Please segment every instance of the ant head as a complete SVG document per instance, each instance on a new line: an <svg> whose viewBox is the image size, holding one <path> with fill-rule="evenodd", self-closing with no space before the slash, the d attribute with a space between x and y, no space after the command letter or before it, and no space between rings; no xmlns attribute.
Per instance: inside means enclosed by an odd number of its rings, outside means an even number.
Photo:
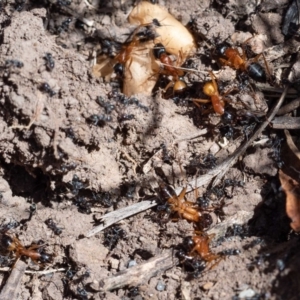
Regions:
<svg viewBox="0 0 300 300"><path fill-rule="evenodd" d="M215 49L215 54L221 57L225 57L225 53L227 49L231 47L229 43L225 42L222 43L217 45Z"/></svg>
<svg viewBox="0 0 300 300"><path fill-rule="evenodd" d="M51 262L53 258L52 255L48 254L44 252L43 251L40 255L40 258L39 259L41 263L49 263Z"/></svg>
<svg viewBox="0 0 300 300"><path fill-rule="evenodd" d="M124 65L120 63L118 63L114 65L114 70L117 76L121 78L123 77L124 73Z"/></svg>
<svg viewBox="0 0 300 300"><path fill-rule="evenodd" d="M185 248L189 251L193 249L192 248L196 245L195 244L191 236L186 236L188 237L185 237L182 244L184 248Z"/></svg>
<svg viewBox="0 0 300 300"><path fill-rule="evenodd" d="M153 51L153 53L156 59L159 59L161 55L166 53L166 50L163 44L159 43L158 43L156 44L155 45Z"/></svg>
<svg viewBox="0 0 300 300"><path fill-rule="evenodd" d="M14 247L14 243L13 238L12 238L8 235L4 234L1 239L1 246L6 249L9 250Z"/></svg>

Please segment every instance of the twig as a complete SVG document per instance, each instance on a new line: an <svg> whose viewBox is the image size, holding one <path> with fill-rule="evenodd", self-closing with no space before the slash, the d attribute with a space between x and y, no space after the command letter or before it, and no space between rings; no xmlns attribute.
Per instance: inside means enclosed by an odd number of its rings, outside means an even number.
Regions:
<svg viewBox="0 0 300 300"><path fill-rule="evenodd" d="M113 276L103 279L99 284L99 286L93 285L90 287L96 290L105 291L109 291L121 288L125 286L136 286L143 282L147 282L151 278L173 267L178 261L174 256L172 250L167 250L162 254L150 259L146 262L142 264L132 267L126 270L120 272Z"/></svg>
<svg viewBox="0 0 300 300"><path fill-rule="evenodd" d="M1 300L5 300L18 299L18 296L21 283L21 280L27 266L27 264L21 260L18 260L15 264L9 277L5 285L0 294L0 298Z"/></svg>
<svg viewBox="0 0 300 300"><path fill-rule="evenodd" d="M272 127L275 129L300 129L300 117L296 117L284 116L282 117L274 118L272 122Z"/></svg>
<svg viewBox="0 0 300 300"><path fill-rule="evenodd" d="M213 186L217 185L221 179L225 174L230 167L235 164L239 156L243 154L249 146L261 133L270 123L276 114L283 102L287 93L289 86L286 86L281 96L267 118L252 136L249 140L248 140L235 151L230 157L220 164L215 168L211 170L207 173L198 177L196 180L194 179L188 183L187 192L189 192L204 185L209 183L215 177L216 177L213 183ZM154 201L144 201L128 207L125 207L116 211L113 211L102 217L101 219L104 223L94 228L87 233L85 237L90 237L95 234L112 225L126 218L155 206L158 204ZM175 191L178 195L181 191L182 187L178 187Z"/></svg>
<svg viewBox="0 0 300 300"><path fill-rule="evenodd" d="M100 222L104 222L96 227L95 227L86 234L86 237L90 237L97 233L114 224L128 217L136 214L148 209L157 205L156 201L155 203L155 198L153 198L152 201L150 200L140 202L120 209L115 211L113 211L101 217Z"/></svg>
<svg viewBox="0 0 300 300"><path fill-rule="evenodd" d="M37 271L25 270L25 274L30 274L45 275L58 272L63 272L67 270L63 268L58 268L60 269L52 269ZM7 272L11 271L11 268L9 267L2 267L4 268L0 268L0 272Z"/></svg>
<svg viewBox="0 0 300 300"><path fill-rule="evenodd" d="M300 106L300 98L296 98L298 99L295 99L289 103L281 107L278 111L276 115L279 116L286 114L296 109Z"/></svg>

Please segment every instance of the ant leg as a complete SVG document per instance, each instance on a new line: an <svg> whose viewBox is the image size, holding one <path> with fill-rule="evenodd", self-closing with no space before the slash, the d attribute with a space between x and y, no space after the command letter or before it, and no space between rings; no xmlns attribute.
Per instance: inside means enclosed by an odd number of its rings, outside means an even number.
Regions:
<svg viewBox="0 0 300 300"><path fill-rule="evenodd" d="M195 104L198 103L210 103L211 101L207 99L193 99L195 98L191 99Z"/></svg>
<svg viewBox="0 0 300 300"><path fill-rule="evenodd" d="M183 200L186 193L187 188L185 188L187 187L183 188L179 195L177 196L178 200L178 201L182 201Z"/></svg>
<svg viewBox="0 0 300 300"><path fill-rule="evenodd" d="M210 72L209 70L209 74L212 80L212 83L215 90L218 96L219 96L218 87L217 83L216 82L216 77L211 70Z"/></svg>
<svg viewBox="0 0 300 300"><path fill-rule="evenodd" d="M172 86L174 86L174 82L172 81L170 81L166 87L164 88L164 92L165 94L167 90Z"/></svg>

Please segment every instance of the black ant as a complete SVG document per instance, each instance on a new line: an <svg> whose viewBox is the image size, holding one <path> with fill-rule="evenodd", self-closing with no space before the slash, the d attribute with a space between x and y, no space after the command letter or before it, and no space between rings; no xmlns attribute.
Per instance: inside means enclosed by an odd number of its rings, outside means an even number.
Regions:
<svg viewBox="0 0 300 300"><path fill-rule="evenodd" d="M20 12L21 11L22 11L26 3L26 0L15 0L15 5L14 3L15 7L15 10Z"/></svg>
<svg viewBox="0 0 300 300"><path fill-rule="evenodd" d="M52 90L49 84L45 82L46 83L44 83L40 86L40 90L49 94L50 97L53 97L56 93L56 92Z"/></svg>
<svg viewBox="0 0 300 300"><path fill-rule="evenodd" d="M110 193L106 192L102 192L104 193L99 193L95 195L93 195L93 197L94 201L99 202L104 206L107 207L111 207L113 204L113 202L112 202Z"/></svg>
<svg viewBox="0 0 300 300"><path fill-rule="evenodd" d="M177 250L176 255L180 261L180 263L184 269L184 270L188 275L189 277L196 278L205 270L207 265L206 261L198 257L190 256L186 255L185 251L182 249L178 251Z"/></svg>
<svg viewBox="0 0 300 300"><path fill-rule="evenodd" d="M88 300L88 295L86 290L85 289L78 286L77 289L77 295L80 299L84 300Z"/></svg>
<svg viewBox="0 0 300 300"><path fill-rule="evenodd" d="M105 109L105 113L108 114L109 114L115 109L115 105L109 102L105 102L103 98L100 96L98 97L97 97L96 101L99 105Z"/></svg>
<svg viewBox="0 0 300 300"><path fill-rule="evenodd" d="M231 187L229 186L236 187L234 186L240 187L244 187L245 183L243 181L231 179L225 179L223 183L223 186L226 187Z"/></svg>
<svg viewBox="0 0 300 300"><path fill-rule="evenodd" d="M103 125L107 122L111 122L112 121L112 117L108 115L99 115L93 114L95 115L91 115L88 119L93 123L93 125L97 126L98 124Z"/></svg>
<svg viewBox="0 0 300 300"><path fill-rule="evenodd" d="M54 222L52 218L50 218L46 220L45 223L54 233L54 234L59 235L62 233L62 229L57 226Z"/></svg>
<svg viewBox="0 0 300 300"><path fill-rule="evenodd" d="M79 190L84 189L87 185L82 182L76 174L75 173L71 182L72 190L72 192L74 195L78 195L79 191Z"/></svg>
<svg viewBox="0 0 300 300"><path fill-rule="evenodd" d="M19 222L14 220L15 221L12 221L4 225L1 224L0 231L2 233L4 233L12 229L13 229L17 228L20 224Z"/></svg>
<svg viewBox="0 0 300 300"><path fill-rule="evenodd" d="M48 71L52 71L54 69L55 65L55 63L51 53L46 53L44 57L44 58L46 62L46 67Z"/></svg>
<svg viewBox="0 0 300 300"><path fill-rule="evenodd" d="M116 246L119 240L122 239L126 238L126 234L125 230L124 230L118 226L112 226L104 231L104 246L106 246L110 251L114 249Z"/></svg>
<svg viewBox="0 0 300 300"><path fill-rule="evenodd" d="M92 213L91 206L91 202L86 199L86 198L81 196L77 196L75 199L75 204L78 208L78 211L85 214L90 214Z"/></svg>
<svg viewBox="0 0 300 300"><path fill-rule="evenodd" d="M58 0L57 3L57 5L62 6L69 6L72 2L69 0Z"/></svg>
<svg viewBox="0 0 300 300"><path fill-rule="evenodd" d="M5 67L7 68L11 67L22 68L24 66L23 62L22 62L18 60L8 59L10 60L6 60L5 63Z"/></svg>
<svg viewBox="0 0 300 300"><path fill-rule="evenodd" d="M118 122L121 122L119 123L131 120L133 120L135 116L132 114L121 114L118 118Z"/></svg>
<svg viewBox="0 0 300 300"><path fill-rule="evenodd" d="M236 256L240 254L242 252L238 249L227 249L222 251L218 254L225 256Z"/></svg>
<svg viewBox="0 0 300 300"><path fill-rule="evenodd" d="M69 18L64 21L62 23L57 29L57 31L59 34L63 32L63 31L67 31L71 22L72 22L72 18Z"/></svg>

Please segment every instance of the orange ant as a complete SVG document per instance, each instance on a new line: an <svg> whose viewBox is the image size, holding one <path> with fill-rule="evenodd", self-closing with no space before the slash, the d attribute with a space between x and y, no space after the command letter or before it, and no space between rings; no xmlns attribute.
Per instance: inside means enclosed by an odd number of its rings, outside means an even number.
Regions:
<svg viewBox="0 0 300 300"><path fill-rule="evenodd" d="M179 195L177 196L174 190L171 186L163 184L160 184L160 193L162 197L167 203L170 207L172 212L177 212L180 217L193 222L199 222L201 219L201 214L198 210L196 205L193 203L189 201L184 200L184 197L186 193L186 188L183 188Z"/></svg>
<svg viewBox="0 0 300 300"><path fill-rule="evenodd" d="M233 90L231 89L222 95L220 95L215 77L211 70L209 72L210 76L212 80L213 81L207 82L205 83L203 89L203 93L211 98L212 105L215 112L221 115L223 115L225 110L224 111L225 102L226 98L224 97L228 94ZM199 102L204 103L209 102L208 100L204 99L193 99L193 102Z"/></svg>
<svg viewBox="0 0 300 300"><path fill-rule="evenodd" d="M114 60L118 62L114 65L114 70L118 76L123 77L124 71L124 67L127 61L129 61L128 69L129 69L132 63L132 54L135 48L139 46L140 42L144 42L145 40L154 39L156 35L156 34L153 30L152 26L161 26L158 20L157 19L153 19L151 23L142 24L140 25L135 29L131 35L131 40L129 43L125 43L120 51L114 58ZM142 28L142 26L146 28L145 32L139 32L140 28Z"/></svg>
<svg viewBox="0 0 300 300"><path fill-rule="evenodd" d="M173 81L169 83L165 89L165 92L173 83L173 91L176 92L181 92L185 89L186 89L187 85L183 79L184 74L183 70L173 65L173 61L167 53L165 47L160 43L156 43L153 52L155 58L161 60L159 61L163 64L163 68L160 73L165 75L169 75L173 77ZM178 67L181 63L181 59L177 61L177 62Z"/></svg>
<svg viewBox="0 0 300 300"><path fill-rule="evenodd" d="M6 234L3 234L1 238L1 246L6 250L14 253L17 259L18 259L22 256L26 256L31 258L32 260L33 261L37 263L39 261L42 263L49 263L52 259L51 255L48 254L42 251L42 249L44 245L33 244L29 247L27 248L23 246L19 240L15 237L13 237L13 238Z"/></svg>
<svg viewBox="0 0 300 300"><path fill-rule="evenodd" d="M259 58L262 54L257 55L254 59L247 59L244 49L242 56L239 52L238 49L231 47L228 43L224 42L225 43L219 44L216 48L216 54L220 57L219 59L222 65L226 65L236 70L239 70L243 72L247 72L250 77L256 81L261 82L266 82L267 76L266 78L266 73L262 66L257 62ZM264 56L263 56L267 69L268 73L270 73ZM244 44L248 41L247 40Z"/></svg>
<svg viewBox="0 0 300 300"><path fill-rule="evenodd" d="M199 255L201 259L209 263L213 261L217 262L209 268L213 268L216 264L218 264L222 258L220 255L212 253L210 249L209 245L214 236L215 235L207 235L206 233L202 232L195 232L199 234L195 235L186 237L183 242L183 246L189 251L189 255L194 256L195 256L195 254Z"/></svg>

